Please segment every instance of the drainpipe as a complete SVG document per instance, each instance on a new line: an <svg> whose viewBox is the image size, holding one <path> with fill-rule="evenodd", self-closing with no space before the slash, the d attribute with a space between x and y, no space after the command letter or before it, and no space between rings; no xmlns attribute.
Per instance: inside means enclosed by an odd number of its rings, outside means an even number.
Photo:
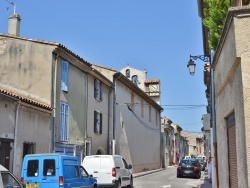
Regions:
<svg viewBox="0 0 250 188"><path fill-rule="evenodd" d="M17 141L18 124L19 111L20 103L18 102L16 109L15 120L14 135L14 143L13 158L13 164L12 168L13 168L12 170L14 174L17 174L13 171L17 168L15 168L16 166L16 164L17 159L16 158L17 154L16 156Z"/></svg>
<svg viewBox="0 0 250 188"><path fill-rule="evenodd" d="M111 97L111 93L112 89L109 88L108 103L108 127L107 134L108 132L107 137L107 153L110 154L110 114L111 116L110 112L111 104L110 106Z"/></svg>
<svg viewBox="0 0 250 188"><path fill-rule="evenodd" d="M52 75L52 92L51 96L52 102L51 101L52 105L53 113L52 117L51 128L53 130L51 135L51 139L50 143L52 144L53 142L52 150L51 148L49 152L53 151L53 153L55 152L56 136L56 117L55 119L56 115L56 91L57 79L56 81L57 77L57 69L58 59L59 55L57 54L55 54L55 59L54 64L52 68L53 68L53 71L51 72L55 73Z"/></svg>
<svg viewBox="0 0 250 188"><path fill-rule="evenodd" d="M117 78L113 78L113 135L112 148L113 150L112 149L112 154L115 155L116 138L116 86L117 80L121 77L121 73L118 74L120 74Z"/></svg>
<svg viewBox="0 0 250 188"><path fill-rule="evenodd" d="M89 149L90 147L89 151L90 150L88 153L86 150L87 148L86 139L88 139L88 134L87 132L88 128L87 130L88 124L88 118L87 120L88 116L88 109L89 111L88 106L88 74L86 74L86 79L85 86L86 96L85 94L86 98L86 103L85 118L85 135L84 144L84 148L85 152L84 150L85 156L89 153L90 154L91 154L90 152L92 147L92 142L90 142L90 146Z"/></svg>
<svg viewBox="0 0 250 188"><path fill-rule="evenodd" d="M216 125L215 108L215 94L214 77L214 68L213 70L211 66L210 73L211 71L211 105L212 105L211 109L211 113L212 119L211 117L212 130L212 134L213 148L212 152L213 162L212 164L214 168L211 169L213 169L212 174L212 179L213 185L214 187L218 187L219 183L218 175L217 158L217 142Z"/></svg>

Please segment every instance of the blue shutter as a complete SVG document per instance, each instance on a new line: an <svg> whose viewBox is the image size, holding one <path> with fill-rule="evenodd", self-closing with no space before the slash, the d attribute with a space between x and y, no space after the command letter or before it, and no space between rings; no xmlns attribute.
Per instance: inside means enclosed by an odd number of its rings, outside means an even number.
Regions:
<svg viewBox="0 0 250 188"><path fill-rule="evenodd" d="M98 112L94 111L94 133L97 133L97 120L98 122L97 117L97 113Z"/></svg>
<svg viewBox="0 0 250 188"><path fill-rule="evenodd" d="M102 96L103 92L102 82L100 82L100 99L102 102L103 96L103 94Z"/></svg>
<svg viewBox="0 0 250 188"><path fill-rule="evenodd" d="M97 85L97 79L94 79L94 98L97 98L97 87L98 83Z"/></svg>
<svg viewBox="0 0 250 188"><path fill-rule="evenodd" d="M98 133L102 134L102 113L100 113L100 132Z"/></svg>
<svg viewBox="0 0 250 188"><path fill-rule="evenodd" d="M68 127L69 129L68 113L69 109L67 104L63 103L61 103L61 110L60 125L60 140L63 141L68 141Z"/></svg>

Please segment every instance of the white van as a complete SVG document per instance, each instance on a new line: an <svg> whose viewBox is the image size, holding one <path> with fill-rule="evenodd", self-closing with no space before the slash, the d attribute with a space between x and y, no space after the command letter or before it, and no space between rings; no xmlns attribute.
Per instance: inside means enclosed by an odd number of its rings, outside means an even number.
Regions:
<svg viewBox="0 0 250 188"><path fill-rule="evenodd" d="M105 187L120 188L126 186L129 188L133 188L133 180L132 171L131 173L132 166L127 164L125 160L122 156L116 155L91 155L85 157L82 163L82 165L89 173L93 175L93 177L97 179L97 185L100 187Z"/></svg>
<svg viewBox="0 0 250 188"><path fill-rule="evenodd" d="M10 174L10 171L1 165L0 166L0 174L1 172L0 181L0 188L22 188L22 185L21 184L17 179L11 172Z"/></svg>

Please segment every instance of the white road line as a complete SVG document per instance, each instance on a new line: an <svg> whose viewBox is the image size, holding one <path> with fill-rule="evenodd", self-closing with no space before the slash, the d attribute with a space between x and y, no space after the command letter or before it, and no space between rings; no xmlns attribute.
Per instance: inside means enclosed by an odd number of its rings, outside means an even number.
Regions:
<svg viewBox="0 0 250 188"><path fill-rule="evenodd" d="M163 188L171 188L172 186L170 184L168 185L160 186Z"/></svg>
<svg viewBox="0 0 250 188"><path fill-rule="evenodd" d="M177 177L175 176L173 176L168 179L173 179Z"/></svg>

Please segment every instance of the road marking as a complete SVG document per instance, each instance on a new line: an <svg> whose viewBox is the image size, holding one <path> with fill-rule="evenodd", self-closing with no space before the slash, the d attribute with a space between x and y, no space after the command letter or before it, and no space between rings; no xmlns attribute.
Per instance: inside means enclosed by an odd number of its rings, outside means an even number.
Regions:
<svg viewBox="0 0 250 188"><path fill-rule="evenodd" d="M197 180L188 180L186 184L189 185L194 185Z"/></svg>
<svg viewBox="0 0 250 188"><path fill-rule="evenodd" d="M171 188L172 186L170 184L168 185L160 186L163 188Z"/></svg>

